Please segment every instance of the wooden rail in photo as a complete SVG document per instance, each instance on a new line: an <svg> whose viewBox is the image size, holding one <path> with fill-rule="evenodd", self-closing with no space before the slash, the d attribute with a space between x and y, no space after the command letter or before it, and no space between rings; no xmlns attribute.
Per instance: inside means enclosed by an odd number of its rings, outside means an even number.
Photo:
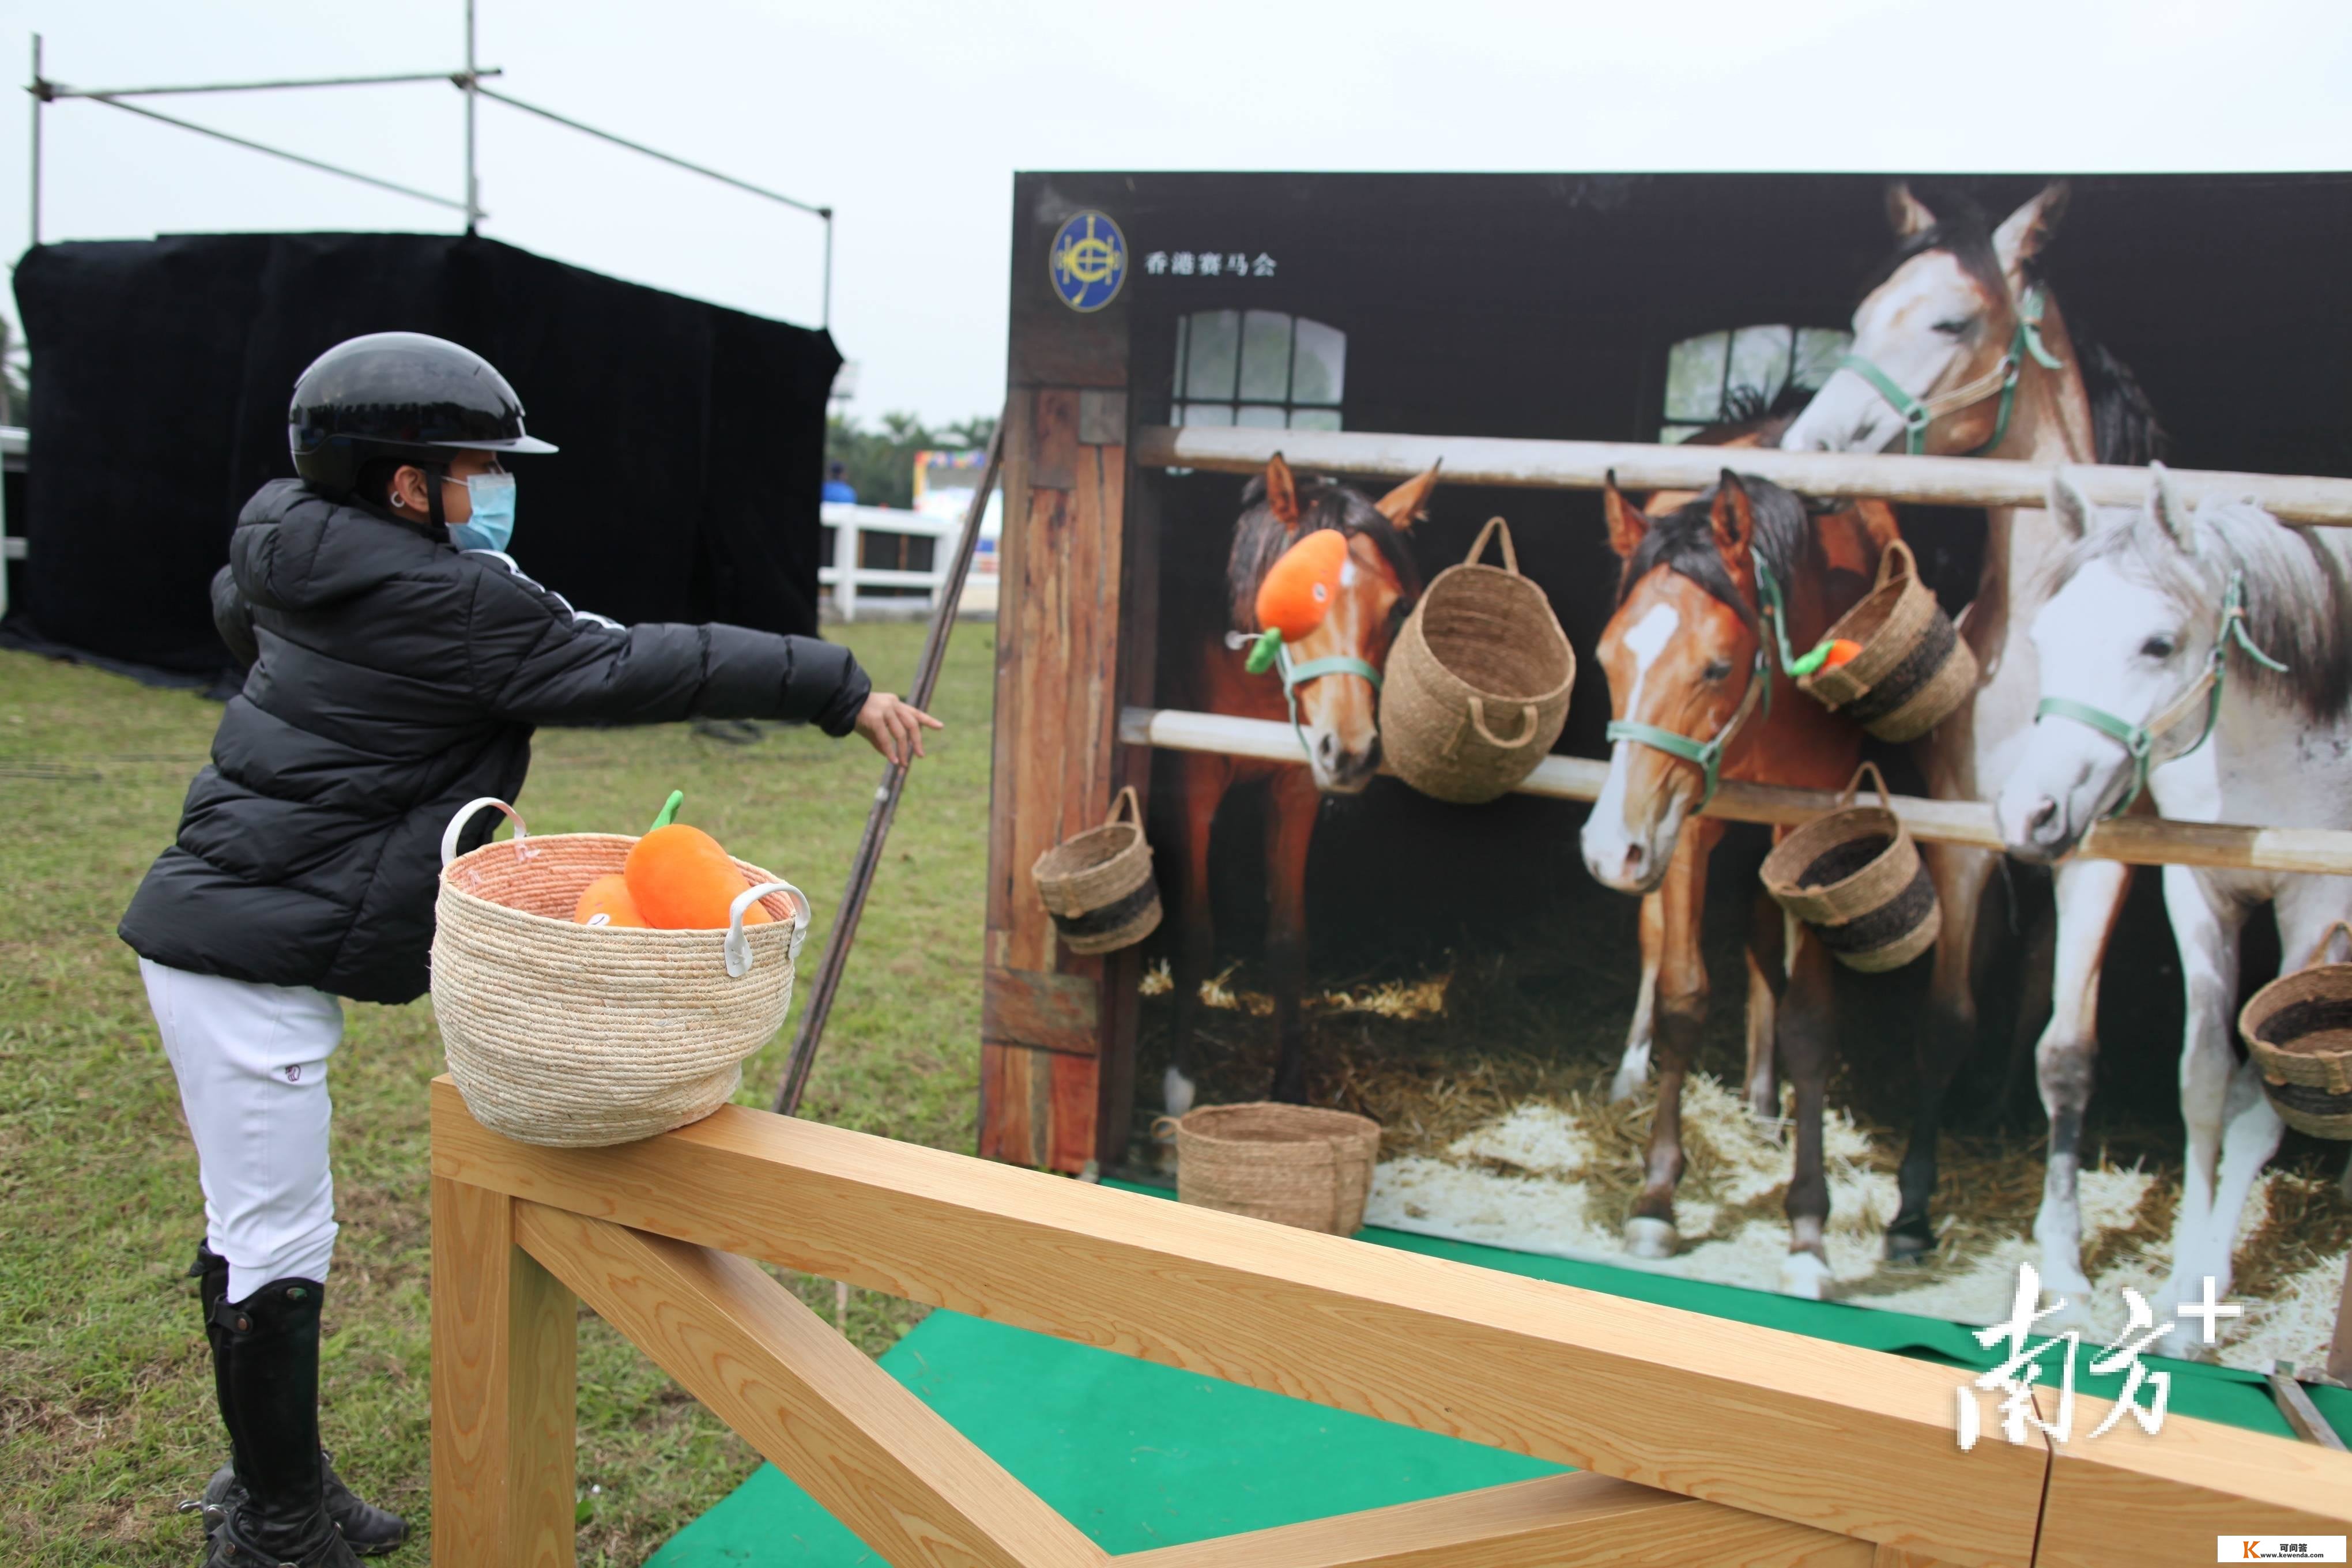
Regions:
<svg viewBox="0 0 2352 1568"><path fill-rule="evenodd" d="M2086 836L2076 855L2140 865L2178 864L2210 868L2352 876L2352 834L2339 830L2257 827L2134 816L2102 822ZM1121 711L1120 739L1130 745L1219 753L1306 765L1297 738L1287 724L1218 714L1129 707ZM1764 785L1725 780L1705 814L1735 821L1779 825L1801 825L1837 806L1832 792ZM2002 851L1990 805L1896 795L1889 802L1916 838ZM1588 803L1599 797L1609 764L1593 759L1549 755L1517 789L1517 793Z"/></svg>
<svg viewBox="0 0 2352 1568"><path fill-rule="evenodd" d="M667 1135L611 1149L562 1151L516 1143L481 1128L446 1078L433 1084L434 1549L442 1568L516 1568L572 1563L574 1301L614 1325L896 1568L1546 1568L1549 1565L1807 1564L1818 1568L2087 1568L2095 1563L2201 1561L2202 1541L2224 1532L2342 1533L2352 1518L2352 1456L2175 1416L2151 1439L2131 1425L2059 1454L1989 1436L1964 1455L1953 1436L1958 1373L1951 1369L1176 1204L738 1107ZM767 1262L1250 1386L1574 1467L1574 1474L1113 1559L1051 1510L746 1259Z"/></svg>
<svg viewBox="0 0 2352 1568"><path fill-rule="evenodd" d="M1950 457L1811 452L1685 446L1243 427L1157 426L1138 428L1133 449L1139 466L1244 473L1259 471L1277 451L1293 468L1369 478L1406 479L1441 462L1447 484L1598 490L1612 471L1627 489L1699 489L1714 483L1726 465L1814 498L1876 498L1898 504L2039 508L2044 504L2053 468L2021 461ZM2173 468L2181 495L2192 504L2208 494L2254 500L2284 522L2300 526L2352 526L2352 479ZM2101 465L2067 465L2064 469L2091 500L2103 505L2139 507L2148 492L2147 468Z"/></svg>

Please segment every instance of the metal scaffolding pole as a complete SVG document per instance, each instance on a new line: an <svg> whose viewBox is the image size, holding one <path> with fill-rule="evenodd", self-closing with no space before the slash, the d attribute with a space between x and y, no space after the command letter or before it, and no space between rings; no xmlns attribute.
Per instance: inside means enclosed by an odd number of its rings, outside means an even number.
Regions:
<svg viewBox="0 0 2352 1568"><path fill-rule="evenodd" d="M484 87L483 80L502 75L500 68L478 66L477 0L467 0L465 61L460 71L92 89L76 88L48 80L44 74L41 35L32 35L30 220L31 242L38 246L42 237L43 108L60 98L87 100L264 154L464 213L467 235L475 234L483 217L478 174L478 104L485 96L554 123L819 218L825 223L820 324L829 328L833 263L833 208L800 200ZM247 139L124 101L148 96L398 84L446 80L465 94L465 182L462 200L455 200Z"/></svg>
<svg viewBox="0 0 2352 1568"><path fill-rule="evenodd" d="M466 231L468 236L476 234L481 215L477 161L477 112L479 90L476 45L477 37L475 0L467 0L465 54L465 178Z"/></svg>
<svg viewBox="0 0 2352 1568"><path fill-rule="evenodd" d="M42 76L42 37L36 32L32 37L32 113L30 148L30 245L37 247L41 242L42 189L42 140L43 109L47 100L47 86Z"/></svg>

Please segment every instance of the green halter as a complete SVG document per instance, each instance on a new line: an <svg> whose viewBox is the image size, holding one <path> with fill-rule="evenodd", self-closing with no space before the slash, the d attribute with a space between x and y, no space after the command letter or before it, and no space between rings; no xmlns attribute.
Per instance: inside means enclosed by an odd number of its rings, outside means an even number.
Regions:
<svg viewBox="0 0 2352 1568"><path fill-rule="evenodd" d="M2047 350L2039 333L2045 303L2040 285L2029 289L2017 306L2017 326L2009 351L1996 367L1986 375L1929 400L1916 397L1874 363L1853 353L1842 357L1838 368L1852 371L1867 382L1903 418L1906 433L1906 454L1924 455L1928 426L1935 418L1973 405L1998 392L2000 400L1996 426L1990 438L1964 456L1979 457L1999 447L2009 431L2024 357L2029 355L2046 369L2062 370L2064 363Z"/></svg>
<svg viewBox="0 0 2352 1568"><path fill-rule="evenodd" d="M1771 708L1772 658L1775 646L1783 668L1794 662L1785 629L1785 610L1778 584L1759 553L1754 557L1761 618L1771 623L1772 637L1760 637L1747 689L1730 720L1705 743L1657 726L1626 720L1612 720L1605 728L1605 738L1612 742L1622 740L1654 748L1699 767L1705 779L1702 795L1696 810L1704 811L1718 790L1721 762L1728 743L1760 702L1768 721Z"/></svg>
<svg viewBox="0 0 2352 1568"><path fill-rule="evenodd" d="M1286 647L1277 644L1274 660L1281 677L1289 719L1303 751L1312 757L1298 718L1297 689L1313 679L1328 675L1356 675L1369 681L1377 694L1383 687L1381 672L1366 660L1348 656L1331 656L1293 665Z"/></svg>
<svg viewBox="0 0 2352 1568"><path fill-rule="evenodd" d="M2262 666L2282 674L2289 668L2259 649L2244 628L2244 589L2242 571L2232 571L2214 644L2204 670L2181 696L2145 724L2136 724L2097 708L2065 698L2043 697L2036 710L2036 723L2042 716L2054 715L2084 724L2121 743L2133 765L2132 785L2106 817L2121 816L2135 803L2147 781L2155 744L2202 704L2204 710L2203 725L2196 741L2170 761L2181 760L2201 748L2212 732L2222 698L2227 655L2232 642Z"/></svg>

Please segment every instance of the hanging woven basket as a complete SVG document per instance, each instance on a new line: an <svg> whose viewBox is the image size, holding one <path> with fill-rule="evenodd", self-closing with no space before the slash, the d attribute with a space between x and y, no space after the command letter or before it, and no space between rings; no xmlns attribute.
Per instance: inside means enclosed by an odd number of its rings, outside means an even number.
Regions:
<svg viewBox="0 0 2352 1568"><path fill-rule="evenodd" d="M1861 972L1898 969L1932 946L1940 931L1940 902L1908 830L1887 805L1888 792L1875 763L1864 763L1842 794L1838 809L1799 827L1772 849L1761 867L1762 883L1781 906L1809 926L1840 963ZM1878 806L1854 804L1864 773L1873 779L1883 802Z"/></svg>
<svg viewBox="0 0 2352 1568"><path fill-rule="evenodd" d="M620 873L634 837L583 833L531 837L510 805L487 797L463 807L446 832L431 964L431 993L452 1076L477 1121L509 1138L541 1145L592 1147L637 1141L699 1120L730 1101L740 1082L740 1061L759 1050L783 1024L810 913L807 897L759 867L736 860L747 881L728 928L697 931L580 926L571 917L583 892L595 878ZM456 855L463 825L488 806L503 811L515 824L513 838ZM772 921L746 926L743 914L756 901Z"/></svg>
<svg viewBox="0 0 2352 1568"><path fill-rule="evenodd" d="M1432 582L1401 630L1387 662L1379 713L1382 752L1399 777L1423 794L1456 804L1479 804L1500 797L1527 777L1549 752L1564 728L1576 671L1576 657L1541 587L1519 574L1507 524L1499 517L1489 520L1465 560ZM1499 535L1505 566L1498 568L1477 563L1490 538Z"/></svg>
<svg viewBox="0 0 2352 1568"><path fill-rule="evenodd" d="M1340 1236L1352 1235L1361 1225L1380 1145L1381 1127L1368 1117L1274 1101L1197 1108L1181 1119L1161 1118L1160 1124L1173 1127L1177 1147L1179 1194L1181 1202Z"/></svg>
<svg viewBox="0 0 2352 1568"><path fill-rule="evenodd" d="M2302 969L2272 981L2250 998L2239 1016L2239 1028L2274 1108L2290 1127L2313 1135L2334 1140L2352 1140L2352 963L2322 963L2330 942L2339 931L2352 940L2352 925L2339 920L2329 927Z"/></svg>
<svg viewBox="0 0 2352 1568"><path fill-rule="evenodd" d="M1892 742L1906 742L1928 732L1960 706L1979 684L1979 668L1973 654L1917 573L1916 561L1907 544L1896 539L1882 553L1875 587L1824 633L1823 640L1846 639L1860 645L1860 651L1849 661L1800 677L1798 686L1826 706L1858 721L1874 736Z"/></svg>
<svg viewBox="0 0 2352 1568"><path fill-rule="evenodd" d="M1151 850L1144 837L1136 790L1123 787L1103 825L1078 835L1043 853L1033 866L1033 881L1055 924L1063 946L1074 953L1095 954L1118 950L1142 941L1160 923L1161 908L1151 871Z"/></svg>

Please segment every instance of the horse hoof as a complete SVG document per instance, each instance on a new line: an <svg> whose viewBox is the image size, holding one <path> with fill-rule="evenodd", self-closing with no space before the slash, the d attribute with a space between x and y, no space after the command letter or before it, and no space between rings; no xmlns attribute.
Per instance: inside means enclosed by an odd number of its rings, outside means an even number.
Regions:
<svg viewBox="0 0 2352 1568"><path fill-rule="evenodd" d="M1633 1257L1654 1259L1668 1258L1674 1255L1677 1239L1675 1227L1670 1222L1656 1218L1637 1216L1626 1219L1623 1229L1625 1250Z"/></svg>
<svg viewBox="0 0 2352 1568"><path fill-rule="evenodd" d="M1885 1255L1887 1262L1898 1264L1920 1264L1930 1258L1937 1248L1937 1239L1926 1216L1910 1219L1899 1219L1888 1227L1885 1236Z"/></svg>
<svg viewBox="0 0 2352 1568"><path fill-rule="evenodd" d="M1177 1068L1171 1065L1166 1070L1163 1077L1163 1103L1167 1116L1181 1118L1192 1108L1197 1091L1195 1084Z"/></svg>
<svg viewBox="0 0 2352 1568"><path fill-rule="evenodd" d="M1800 1299L1816 1300L1822 1300L1831 1277L1829 1267L1823 1259L1811 1253L1791 1253L1783 1261L1780 1272L1780 1286L1782 1293Z"/></svg>

